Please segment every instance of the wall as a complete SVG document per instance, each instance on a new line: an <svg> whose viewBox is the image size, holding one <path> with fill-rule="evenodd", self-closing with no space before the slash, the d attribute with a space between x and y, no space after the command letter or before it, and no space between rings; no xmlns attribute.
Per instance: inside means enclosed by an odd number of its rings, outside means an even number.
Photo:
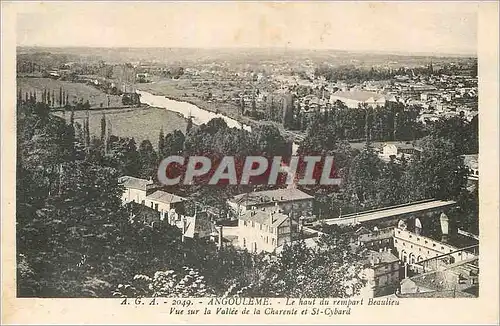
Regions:
<svg viewBox="0 0 500 326"><path fill-rule="evenodd" d="M141 204L144 199L145 202L146 196L146 191L132 188L126 188L123 194L122 195L122 200L125 204L129 202L134 201L137 203Z"/></svg>
<svg viewBox="0 0 500 326"><path fill-rule="evenodd" d="M428 259L445 254L447 254L459 250L456 247L437 241L431 239L414 233L396 228L394 238L394 246L398 253L400 260L406 263L413 263ZM472 253L464 252L458 252L451 255L455 262L475 257Z"/></svg>
<svg viewBox="0 0 500 326"><path fill-rule="evenodd" d="M174 204L168 203L164 203L156 200L152 200L146 197L146 200L145 205L160 212L161 216L161 218L166 218L168 217L168 213L170 210L178 208L182 203L181 202L173 203Z"/></svg>
<svg viewBox="0 0 500 326"><path fill-rule="evenodd" d="M388 295L394 293L399 286L400 282L400 265L398 261L393 263L385 263L365 268L363 271L361 276L367 281L367 286L369 290L370 295L373 297Z"/></svg>
<svg viewBox="0 0 500 326"><path fill-rule="evenodd" d="M250 221L239 219L238 224L238 242L240 247L244 249L245 248L252 252L254 251L259 252L263 251L270 252L274 251L277 246L277 232L276 228L271 228L267 225L264 225Z"/></svg>

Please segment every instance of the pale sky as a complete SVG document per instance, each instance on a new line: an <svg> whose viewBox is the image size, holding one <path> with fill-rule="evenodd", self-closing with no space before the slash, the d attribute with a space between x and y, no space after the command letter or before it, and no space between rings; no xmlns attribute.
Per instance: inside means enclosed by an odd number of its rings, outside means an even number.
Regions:
<svg viewBox="0 0 500 326"><path fill-rule="evenodd" d="M104 47L279 47L321 49L393 51L412 52L475 54L477 47L477 3L455 2L384 2L308 2L268 3L242 2L87 2L76 2L14 3L18 7L17 26L17 44L23 46L81 46Z"/></svg>

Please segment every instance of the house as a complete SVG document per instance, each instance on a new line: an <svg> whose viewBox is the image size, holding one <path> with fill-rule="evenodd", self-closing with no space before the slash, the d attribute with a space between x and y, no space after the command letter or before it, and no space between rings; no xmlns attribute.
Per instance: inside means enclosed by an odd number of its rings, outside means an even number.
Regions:
<svg viewBox="0 0 500 326"><path fill-rule="evenodd" d="M159 212L160 212L161 219L168 217L168 212L172 210L179 211L185 198L169 193L159 190L158 190L153 193L146 196L146 200L145 205Z"/></svg>
<svg viewBox="0 0 500 326"><path fill-rule="evenodd" d="M142 179L130 176L123 176L119 178L119 183L123 185L125 189L122 195L122 202L125 203L132 202L139 203L144 205L146 198L147 194L151 189L153 185L153 181L151 179L149 180Z"/></svg>
<svg viewBox="0 0 500 326"><path fill-rule="evenodd" d="M350 108L357 108L361 105L367 105L373 107L384 106L386 102L386 97L382 94L371 92L356 90L352 90L350 91L338 91L330 96L330 103L333 104L340 101Z"/></svg>
<svg viewBox="0 0 500 326"><path fill-rule="evenodd" d="M392 254L388 248L382 248L377 251L369 251L365 263L365 267L360 276L367 281L367 292L371 294L371 297L377 297L395 293L400 284L400 263L398 257Z"/></svg>
<svg viewBox="0 0 500 326"><path fill-rule="evenodd" d="M288 188L286 189L269 190L247 193L238 195L228 200L228 204L236 213L238 215L245 213L253 208L259 209L263 208L268 209L272 209L276 206L285 214L293 213L299 215L307 215L311 214L314 197L307 194L295 188Z"/></svg>
<svg viewBox="0 0 500 326"><path fill-rule="evenodd" d="M421 149L409 143L386 143L383 147L380 155L382 159L388 160L392 158L396 158L400 159L403 155L406 157L417 156L421 154Z"/></svg>
<svg viewBox="0 0 500 326"><path fill-rule="evenodd" d="M277 211L267 210L265 208L257 209L255 208L247 211L238 218L238 243L239 247L256 253L263 252L272 252L287 242L290 243L292 234L297 234L298 225L294 220L290 221L290 217Z"/></svg>

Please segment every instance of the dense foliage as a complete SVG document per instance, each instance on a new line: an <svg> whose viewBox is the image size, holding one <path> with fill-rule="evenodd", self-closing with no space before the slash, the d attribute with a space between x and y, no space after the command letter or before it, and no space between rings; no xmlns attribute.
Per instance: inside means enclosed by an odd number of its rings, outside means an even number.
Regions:
<svg viewBox="0 0 500 326"><path fill-rule="evenodd" d="M196 239L182 239L179 229L163 222L147 224L141 222L141 208L121 205L122 189L117 178L125 173L146 177L151 169L151 160L158 160L149 141L142 142L138 151L133 139L121 138L106 134L104 122L102 137L89 139L87 122L83 127L51 115L49 105L32 100L18 102L17 201L17 267L18 295L22 297L99 297L148 295L251 295L274 296L278 291L283 295L297 295L300 289L306 294L346 296L354 293L358 286L343 282L358 272L360 266L354 267L360 253L351 250L347 244L335 243L314 252L301 243L286 247L276 259L265 255L254 255L227 245L221 251L212 241ZM233 137L249 137L248 145L255 150L271 153L285 148L277 133L271 129L265 129L256 136L242 135L240 130L230 129L215 120L203 127L193 129L184 141L181 136L163 136L174 144L182 139L182 151L196 151L205 147L223 150L235 146L235 153L248 148L213 138L203 139L202 130L219 135L218 126ZM287 272L291 267L299 278L290 278ZM269 275L273 275L273 287L269 286ZM346 273L346 268L352 265L353 269ZM190 147L185 146L185 141L190 141ZM313 273L314 267L318 268L319 273Z"/></svg>

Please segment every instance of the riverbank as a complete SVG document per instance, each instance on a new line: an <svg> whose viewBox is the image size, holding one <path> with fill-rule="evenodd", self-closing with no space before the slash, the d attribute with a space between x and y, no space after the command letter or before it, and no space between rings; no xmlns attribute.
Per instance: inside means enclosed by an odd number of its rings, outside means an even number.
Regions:
<svg viewBox="0 0 500 326"><path fill-rule="evenodd" d="M155 87L156 84L137 84L137 90L147 92L153 95L158 96L164 96L172 100L188 103L195 106L199 107L201 109L217 114L222 114L226 116L243 124L252 125L257 125L259 122L249 118L238 114L238 108L230 103L211 103L194 96L183 96L167 90L165 89L160 89L160 90Z"/></svg>
<svg viewBox="0 0 500 326"><path fill-rule="evenodd" d="M264 125L273 125L278 128L284 137L290 140L294 140L303 137L303 133L293 131L285 130L281 124L269 121L257 121L245 116L238 114L238 109L236 105L229 103L216 102L216 103L203 100L195 96L190 96L189 93L193 94L190 89L179 89L175 87L175 84L169 81L158 81L160 82L145 84L137 84L137 90L157 96L162 96L174 101L183 102L193 105L203 110L211 112L211 113L223 115L242 124L252 127L256 127Z"/></svg>
<svg viewBox="0 0 500 326"><path fill-rule="evenodd" d="M201 108L192 103L184 101L178 101L162 95L155 95L146 91L138 90L136 92L140 95L141 103L154 107L164 108L164 109L182 114L186 118L191 117L194 124L199 125L204 124L215 118L222 118L230 128L242 128L248 131L253 131L251 126L240 122L227 116L222 113L218 113Z"/></svg>

